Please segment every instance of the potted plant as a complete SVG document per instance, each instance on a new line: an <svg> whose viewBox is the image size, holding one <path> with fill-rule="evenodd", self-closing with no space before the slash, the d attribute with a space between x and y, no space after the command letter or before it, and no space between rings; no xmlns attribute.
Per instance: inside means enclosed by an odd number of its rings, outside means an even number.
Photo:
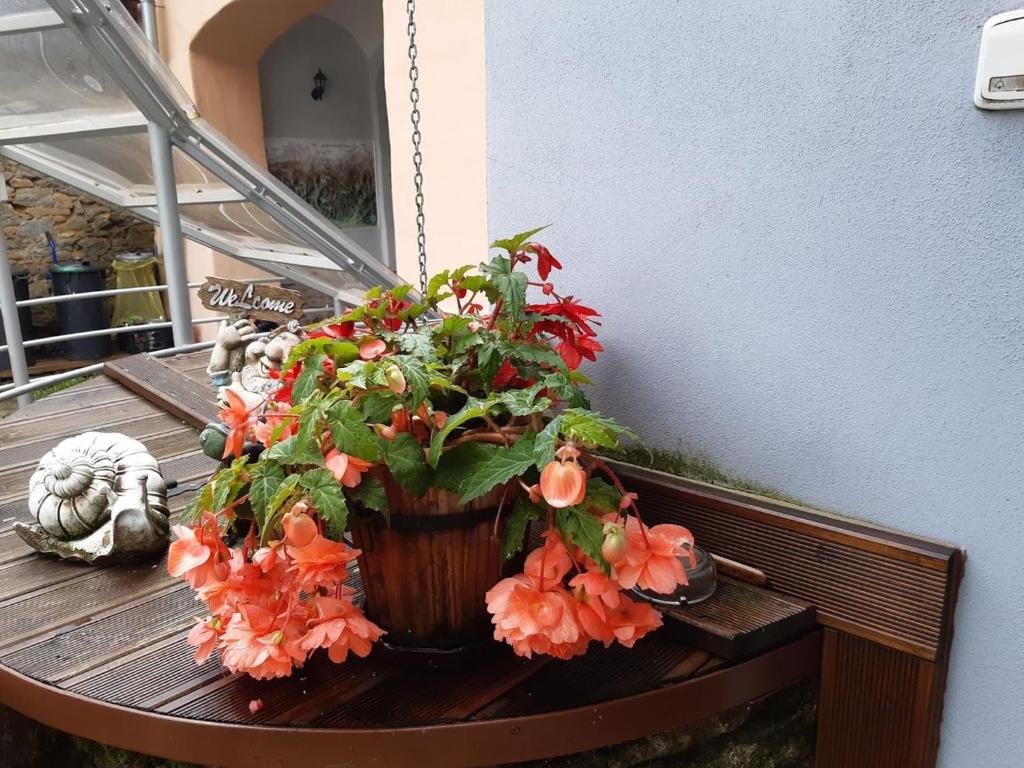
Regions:
<svg viewBox="0 0 1024 768"><path fill-rule="evenodd" d="M535 230L493 244L501 252L479 266L443 271L431 280L424 295L412 302L410 286L368 292L364 304L310 331L282 366L279 389L255 409L227 389L228 406L219 414L229 431L224 457L235 459L207 483L191 505L168 555L169 571L190 581L211 612L188 635L200 662L217 647L226 666L261 678L287 675L319 647L339 662L351 651L363 657L382 636L390 645L448 649L464 646L491 632L523 655L542 653L569 659L595 642L631 645L662 622L657 610L626 595L634 587L668 594L687 581L683 562L693 543L688 530L676 525L643 526L636 500L597 452L615 448L630 431L592 409L581 388L589 382L577 369L603 350L595 338L598 313L556 290L548 277L562 266L545 247L532 240ZM346 581L357 558L366 595L365 611L355 605ZM516 562L533 521L543 527L542 544ZM240 447L249 440L266 446L255 460Z"/></svg>

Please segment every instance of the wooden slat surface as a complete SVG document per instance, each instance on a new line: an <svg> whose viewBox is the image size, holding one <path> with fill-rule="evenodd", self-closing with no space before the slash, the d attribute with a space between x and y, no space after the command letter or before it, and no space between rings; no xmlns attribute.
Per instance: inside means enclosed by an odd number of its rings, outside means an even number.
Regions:
<svg viewBox="0 0 1024 768"><path fill-rule="evenodd" d="M812 603L728 578L720 576L715 594L699 604L662 609L668 631L685 643L710 651L721 657L733 660L744 658L762 652L810 632L817 624L816 612Z"/></svg>
<svg viewBox="0 0 1024 768"><path fill-rule="evenodd" d="M103 366L106 376L117 381L146 400L196 428L201 428L215 417L217 409L213 405L213 392L209 385L205 386L184 375L177 369L150 355L137 355L108 362Z"/></svg>
<svg viewBox="0 0 1024 768"><path fill-rule="evenodd" d="M178 358L165 363L143 356L115 361L108 368L118 385L95 379L59 395L52 409L34 406L0 432L0 666L65 689L114 704L141 707L180 718L236 723L304 723L313 728L424 725L539 712L597 703L699 676L722 667L723 660L662 633L642 641L633 653L621 648L600 649L569 663L519 659L505 646L493 644L463 668L444 672L396 667L381 650L338 667L319 654L291 679L263 682L223 672L214 660L196 668L183 638L203 609L190 588L166 574L165 563L99 568L34 555L10 529L14 521L29 519L25 505L28 477L41 455L63 437L88 429L113 429L140 438L159 459L166 478L184 483L201 482L217 465L198 451L195 430L216 413L202 355ZM172 517L177 515L195 489L171 497ZM249 701L260 697L266 706L256 715L249 712ZM82 407L78 412L73 405L80 394ZM351 583L360 589L357 573Z"/></svg>
<svg viewBox="0 0 1024 768"><path fill-rule="evenodd" d="M213 660L196 668L182 639L202 610L188 587L167 575L163 564L99 569L59 562L25 552L10 529L15 520L28 518L24 503L33 463L62 435L116 423L140 436L158 459L167 479L199 483L216 465L197 450L195 429L160 411L165 407L199 427L216 412L205 371L206 352L161 362L140 357L119 364L114 374L146 397L99 377L30 407L0 429L0 685L20 674L98 702L170 715L169 723L305 725L311 733L362 733L361 727L382 728L382 739L400 726L429 730L454 721L466 726L512 716L544 733L543 718L603 710L620 712L613 725L634 712L614 709L624 697L650 695L752 668L754 677L723 678L723 687L698 689L717 702L741 689L758 696L754 680L767 679L777 670L756 663L777 656L789 665L779 681L811 670L817 661L814 636L740 663L658 632L633 649L598 649L570 662L519 659L497 644L457 671L410 670L393 665L381 651L336 667L321 654L290 679L262 682L224 673ZM840 768L897 764L922 768L934 763L960 559L952 547L633 468L622 468L625 482L639 491L648 522L669 520L689 526L708 549L766 571L770 589L818 604L821 621L830 627L824 674L820 754ZM736 585L725 582L717 602L704 606L709 613L689 620L735 644L747 622L806 622L808 607L797 599L793 612L767 598L752 614L734 600ZM841 726L844 719L864 719L871 738L892 744L892 758L856 748L858 731ZM601 723L582 713L574 723L601 732ZM247 706L254 697L262 699L265 707L254 715ZM136 743L96 725L113 742ZM195 487L171 500L177 511ZM168 746L165 754L196 754ZM221 752L219 764L239 764ZM487 731L499 741L507 731ZM876 712L891 708L888 720ZM402 765L419 764L408 755Z"/></svg>
<svg viewBox="0 0 1024 768"><path fill-rule="evenodd" d="M620 465L626 485L640 492L642 510L652 522L676 522L689 527L701 547L765 571L771 588L814 603L821 623L934 661L941 652L952 605L948 597L958 551L954 548L851 521L671 477L656 472Z"/></svg>
<svg viewBox="0 0 1024 768"><path fill-rule="evenodd" d="M875 768L923 768L934 764L937 750L939 717L931 711L938 688L938 664L841 632L826 629L822 663L822 696L819 712L819 728L816 765L820 768L858 768L869 765Z"/></svg>

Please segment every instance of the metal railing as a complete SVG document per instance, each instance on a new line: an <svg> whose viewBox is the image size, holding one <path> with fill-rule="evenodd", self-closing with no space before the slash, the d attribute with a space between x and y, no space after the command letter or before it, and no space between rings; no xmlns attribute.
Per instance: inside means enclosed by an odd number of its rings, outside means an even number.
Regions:
<svg viewBox="0 0 1024 768"><path fill-rule="evenodd" d="M7 344L0 345L0 352L13 351L10 355L12 363L19 354L24 358L24 349L79 339L99 337L139 331L146 331L172 327L171 321L136 324L28 339L21 339L19 325L15 334L11 332L4 312L4 327L8 340ZM20 408L32 401L32 392L77 377L102 373L103 363L84 363L61 373L29 378L26 374L25 381L0 384L0 402L16 398ZM80 299L106 297L138 292L167 290L167 285L159 285L139 288L111 289L58 296L52 296L11 302L16 308L42 305ZM215 342L210 341L178 346L151 352L153 356L160 357L212 348ZM335 307L332 305L305 309L304 314L308 319L335 314ZM191 326L222 322L224 315L191 319ZM283 278L259 278L239 281L248 284L263 284L280 282ZM8 269L6 274L0 274L0 281L14 289ZM9 342L16 335L19 343L15 345ZM202 283L188 283L189 288L196 287ZM15 324L17 327L17 313L15 309Z"/></svg>

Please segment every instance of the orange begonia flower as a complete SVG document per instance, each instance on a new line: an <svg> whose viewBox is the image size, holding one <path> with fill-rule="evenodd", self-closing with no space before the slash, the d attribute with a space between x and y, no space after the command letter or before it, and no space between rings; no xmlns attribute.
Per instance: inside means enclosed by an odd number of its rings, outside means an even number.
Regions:
<svg viewBox="0 0 1024 768"><path fill-rule="evenodd" d="M359 549L350 548L342 542L336 542L317 534L305 547L287 546L287 554L292 560L292 566L287 570L296 574L299 585L308 591L320 587L334 588L345 581L347 577L347 563L361 553Z"/></svg>
<svg viewBox="0 0 1024 768"><path fill-rule="evenodd" d="M360 357L364 360L372 360L383 355L386 350L386 343L382 340L374 338L364 341L359 347L359 351Z"/></svg>
<svg viewBox="0 0 1024 768"><path fill-rule="evenodd" d="M308 652L319 648L327 648L330 659L336 663L345 661L349 651L363 658L370 653L373 643L384 634L383 630L365 617L361 610L355 607L350 598L317 597L315 602L316 616L309 620L310 629L302 641L302 648Z"/></svg>
<svg viewBox="0 0 1024 768"><path fill-rule="evenodd" d="M331 471L337 481L346 487L353 488L359 485L363 474L372 466L372 462L368 462L353 456L346 454L335 449L331 449L325 456L325 467Z"/></svg>
<svg viewBox="0 0 1024 768"><path fill-rule="evenodd" d="M664 523L645 530L634 516L627 516L625 528L627 541L627 550L624 558L615 567L618 583L625 589L639 588L666 594L674 592L677 586L688 584L684 565L679 558L687 553L687 546L692 545L693 536L685 527Z"/></svg>
<svg viewBox="0 0 1024 768"><path fill-rule="evenodd" d="M182 526L173 526L172 530L177 538L169 547L167 565L168 572L171 576L183 578L194 588L200 588L209 581L219 581L227 576L229 550L222 540L215 519L208 515L200 525L193 528Z"/></svg>
<svg viewBox="0 0 1024 768"><path fill-rule="evenodd" d="M245 672L257 679L268 679L289 676L295 666L302 666L307 654L300 647L306 617L304 608L297 604L290 610L277 613L255 604L243 604L232 617L221 639L222 663L232 672Z"/></svg>
<svg viewBox="0 0 1024 768"><path fill-rule="evenodd" d="M562 508L579 504L584 498L586 491L586 474L576 461L552 461L545 466L541 473L540 480L541 492L546 502L551 506L557 508Z"/></svg>

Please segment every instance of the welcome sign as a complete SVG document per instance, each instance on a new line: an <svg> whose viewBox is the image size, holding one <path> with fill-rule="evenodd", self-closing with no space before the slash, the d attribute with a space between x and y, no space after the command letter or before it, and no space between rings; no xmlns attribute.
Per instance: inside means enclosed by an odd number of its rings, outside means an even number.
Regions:
<svg viewBox="0 0 1024 768"><path fill-rule="evenodd" d="M270 285L254 285L228 279L208 276L199 289L199 298L204 307L213 311L262 320L285 323L293 319L299 320L303 314L303 300L299 292Z"/></svg>

